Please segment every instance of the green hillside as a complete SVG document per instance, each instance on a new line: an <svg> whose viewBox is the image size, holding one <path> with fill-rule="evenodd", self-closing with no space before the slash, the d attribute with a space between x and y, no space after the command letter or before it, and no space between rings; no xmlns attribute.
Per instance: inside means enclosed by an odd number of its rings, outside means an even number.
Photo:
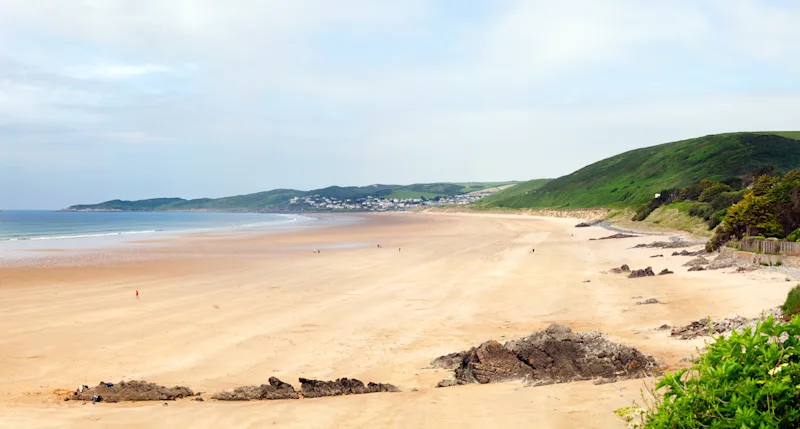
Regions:
<svg viewBox="0 0 800 429"><path fill-rule="evenodd" d="M354 200L368 197L389 198L430 198L450 196L512 184L517 182L470 182L468 183L441 183L402 185L374 185L359 187L344 187L334 186L308 191L285 189L279 189L258 193L214 199L206 198L189 200L178 198L159 198L133 201L113 200L97 204L75 205L65 209L73 211L95 210L104 211L182 211L197 210L242 212L265 211L286 208L291 198L317 195L342 200Z"/></svg>
<svg viewBox="0 0 800 429"><path fill-rule="evenodd" d="M481 208L498 207L497 202L501 200L503 201L507 201L511 199L523 199L528 197L532 191L536 191L553 179L534 179L516 185L488 196L480 200L474 204L476 207Z"/></svg>
<svg viewBox="0 0 800 429"><path fill-rule="evenodd" d="M523 189L521 184L500 192L478 203L489 208L558 208L565 209L599 207L623 207L641 205L653 199L654 194L668 188L682 188L703 179L719 182L736 179L748 174L770 171L783 173L800 166L800 140L800 132L771 132L767 133L736 133L713 135L633 150L603 160L587 166L573 173L548 182L538 190Z"/></svg>

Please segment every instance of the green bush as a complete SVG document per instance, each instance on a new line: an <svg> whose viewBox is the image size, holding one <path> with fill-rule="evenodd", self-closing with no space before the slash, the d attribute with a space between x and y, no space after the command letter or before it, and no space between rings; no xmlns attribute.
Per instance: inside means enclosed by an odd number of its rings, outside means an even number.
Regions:
<svg viewBox="0 0 800 429"><path fill-rule="evenodd" d="M800 228L796 229L787 236L786 239L787 241L794 242L800 241Z"/></svg>
<svg viewBox="0 0 800 429"><path fill-rule="evenodd" d="M790 290L784 303L781 307L781 309L784 315L792 317L800 313L800 284Z"/></svg>
<svg viewBox="0 0 800 429"><path fill-rule="evenodd" d="M656 385L656 401L645 411L643 428L711 428L722 429L761 428L800 428L800 337L800 318L795 318L789 323L778 323L771 316L754 328L746 328L742 334L733 333L728 339L721 337L709 345L690 368L666 374Z"/></svg>
<svg viewBox="0 0 800 429"><path fill-rule="evenodd" d="M691 216L702 218L707 221L714 212L714 211L711 205L707 203L695 202L690 205L687 212Z"/></svg>

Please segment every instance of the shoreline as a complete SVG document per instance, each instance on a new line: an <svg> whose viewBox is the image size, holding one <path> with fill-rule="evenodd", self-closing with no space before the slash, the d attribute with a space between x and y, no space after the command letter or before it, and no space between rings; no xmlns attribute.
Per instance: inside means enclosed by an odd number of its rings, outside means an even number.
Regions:
<svg viewBox="0 0 800 429"><path fill-rule="evenodd" d="M15 268L0 270L0 329L4 330L0 375L0 427L36 427L43 421L58 422L61 427L79 427L94 419L116 427L170 427L181 424L202 427L280 424L287 427L336 427L371 424L383 427L510 426L534 420L548 427L623 427L611 411L636 399L644 379L602 385L580 382L525 388L519 382L434 388L448 374L428 366L432 359L494 339L501 342L522 337L558 322L578 332L601 330L609 340L629 345L665 361L675 369L703 340L680 341L652 329L664 324L681 325L706 316L756 315L776 304L790 286L783 279L771 280L768 271L737 274L725 272L686 272L683 257L649 258L660 249L631 249L632 244L653 242L653 237L589 241L609 234L602 228L574 228L575 220L566 218L380 213L356 224L275 234L196 234L184 238L149 241L142 247L159 258L109 265L51 268ZM62 391L81 383L141 379L167 386L184 385L210 394L239 386L264 384L271 375L295 385L297 377L327 380L346 377L397 385L404 392L307 400L230 403L186 401L87 406L63 401ZM601 272L624 263L639 269L647 264L676 271L675 275L636 279ZM657 297L662 304L637 306L631 296ZM335 243L358 243L354 247L328 248ZM134 289L141 291L141 299L133 299Z"/></svg>

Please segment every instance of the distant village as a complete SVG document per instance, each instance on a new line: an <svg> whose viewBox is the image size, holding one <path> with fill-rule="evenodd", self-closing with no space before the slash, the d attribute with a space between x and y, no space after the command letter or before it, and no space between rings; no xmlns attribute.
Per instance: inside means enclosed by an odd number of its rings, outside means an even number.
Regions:
<svg viewBox="0 0 800 429"><path fill-rule="evenodd" d="M490 192L477 192L475 193L463 194L430 198L385 198L370 196L362 198L342 200L334 197L327 197L316 195L292 198L289 202L290 208L295 205L298 209L315 210L341 210L364 211L403 211L418 207L456 205L466 205L478 200L490 194Z"/></svg>

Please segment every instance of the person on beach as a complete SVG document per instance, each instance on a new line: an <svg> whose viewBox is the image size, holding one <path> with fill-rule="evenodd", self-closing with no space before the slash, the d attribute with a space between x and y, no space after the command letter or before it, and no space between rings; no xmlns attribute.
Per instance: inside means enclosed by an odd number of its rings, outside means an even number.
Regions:
<svg viewBox="0 0 800 429"><path fill-rule="evenodd" d="M139 299L139 293L138 288L135 292L136 299Z"/></svg>

